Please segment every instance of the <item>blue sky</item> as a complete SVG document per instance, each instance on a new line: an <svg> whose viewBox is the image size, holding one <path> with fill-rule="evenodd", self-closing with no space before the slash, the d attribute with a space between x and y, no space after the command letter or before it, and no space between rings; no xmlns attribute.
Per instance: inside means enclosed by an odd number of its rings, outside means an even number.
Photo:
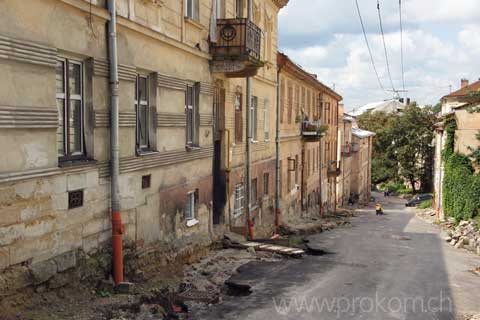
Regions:
<svg viewBox="0 0 480 320"><path fill-rule="evenodd" d="M281 11L279 18L279 49L309 72L316 73L321 81L331 87L335 84L335 89L343 96L346 110L350 110L367 103L391 98L393 94L381 90L373 70L361 29L354 0L290 0L288 6ZM402 0L404 27L404 66L407 95L421 104L435 104L444 95L449 93L449 85L454 91L460 87L460 78L466 78L473 82L480 77L480 0ZM402 80L400 52L399 11L398 0L380 0L381 8L391 72L395 89L402 89ZM377 0L358 0L377 69L384 87L391 90L387 71L376 6Z"/></svg>

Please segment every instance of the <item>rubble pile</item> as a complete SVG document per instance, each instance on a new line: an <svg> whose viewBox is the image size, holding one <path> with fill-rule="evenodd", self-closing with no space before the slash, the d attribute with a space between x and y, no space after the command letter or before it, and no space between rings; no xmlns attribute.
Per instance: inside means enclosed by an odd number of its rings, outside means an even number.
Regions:
<svg viewBox="0 0 480 320"><path fill-rule="evenodd" d="M447 227L452 228L448 231L448 235L445 239L446 241L456 248L463 248L476 253L476 254L480 255L480 231L476 227L474 221L462 221L456 226L450 221L444 224Z"/></svg>

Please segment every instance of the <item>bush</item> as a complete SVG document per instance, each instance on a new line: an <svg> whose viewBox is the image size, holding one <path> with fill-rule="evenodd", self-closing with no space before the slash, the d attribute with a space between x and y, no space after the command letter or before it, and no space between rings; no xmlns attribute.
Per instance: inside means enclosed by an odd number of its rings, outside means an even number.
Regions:
<svg viewBox="0 0 480 320"><path fill-rule="evenodd" d="M411 189L401 189L397 191L399 192L398 193L402 195L413 194L413 190Z"/></svg>
<svg viewBox="0 0 480 320"><path fill-rule="evenodd" d="M405 190L406 188L403 184L399 183L388 183L385 187L386 189L387 187L390 192L398 193L401 190Z"/></svg>
<svg viewBox="0 0 480 320"><path fill-rule="evenodd" d="M432 200L426 200L428 201L423 201L418 207L421 209L425 209L433 207L432 206Z"/></svg>

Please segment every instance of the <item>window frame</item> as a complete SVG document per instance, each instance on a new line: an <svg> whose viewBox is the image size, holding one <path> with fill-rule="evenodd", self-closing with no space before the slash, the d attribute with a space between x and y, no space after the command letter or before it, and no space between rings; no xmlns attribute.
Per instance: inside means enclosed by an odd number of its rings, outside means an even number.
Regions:
<svg viewBox="0 0 480 320"><path fill-rule="evenodd" d="M259 97L251 95L250 112L250 121L251 119L250 125L251 141L254 142L258 142L258 98Z"/></svg>
<svg viewBox="0 0 480 320"><path fill-rule="evenodd" d="M251 201L251 205L252 209L258 206L258 179L256 178L252 178L251 181L251 185L250 187L251 191L251 195L250 199Z"/></svg>
<svg viewBox="0 0 480 320"><path fill-rule="evenodd" d="M265 99L264 110L264 141L266 142L270 141L270 127L269 110L270 104L268 99Z"/></svg>
<svg viewBox="0 0 480 320"><path fill-rule="evenodd" d="M245 187L243 183L237 183L234 188L234 217L237 217L244 213L245 206Z"/></svg>
<svg viewBox="0 0 480 320"><path fill-rule="evenodd" d="M264 197L268 197L269 195L270 187L269 189L270 177L269 172L264 172L263 177L263 195Z"/></svg>
<svg viewBox="0 0 480 320"><path fill-rule="evenodd" d="M63 68L63 92L61 93L56 92L56 100L63 99L63 113L61 125L63 129L63 155L59 155L58 144L57 140L57 151L58 161L62 162L78 160L84 160L87 158L85 142L85 105L84 88L85 70L83 61L66 57L57 57L57 63L61 63ZM81 140L80 145L81 151L70 152L70 137L69 133L70 129L69 118L71 110L71 100L76 101L80 101L80 138ZM69 68L70 64L78 65L80 68L79 76L80 94L71 95L70 90L70 77Z"/></svg>
<svg viewBox="0 0 480 320"><path fill-rule="evenodd" d="M242 0L236 0L235 3L235 16L237 19L242 18L244 18L244 1Z"/></svg>
<svg viewBox="0 0 480 320"><path fill-rule="evenodd" d="M199 20L200 14L199 10L200 12L199 0L185 0L185 13L184 13L186 18L193 20L198 22ZM190 8L189 6L190 3Z"/></svg>
<svg viewBox="0 0 480 320"><path fill-rule="evenodd" d="M148 75L141 74L137 74L135 82L135 88L134 105L136 116L136 128L135 126L136 134L136 149L137 153L139 153L151 151L150 134L150 100L149 79ZM140 134L141 132L139 124L140 124L140 106L146 106L146 126L145 130L146 138L146 145L140 145ZM146 100L140 100L139 83L140 78L145 79L145 85L146 91L145 95Z"/></svg>
<svg viewBox="0 0 480 320"><path fill-rule="evenodd" d="M185 210L185 219L187 220L191 220L195 219L195 191L191 191L187 193L187 198Z"/></svg>
<svg viewBox="0 0 480 320"><path fill-rule="evenodd" d="M199 83L195 83L193 84L188 84L185 94L185 105L186 127L186 146L189 148L199 148ZM191 92L191 104L189 104L189 92ZM191 122L190 124L189 117L189 112L191 112Z"/></svg>
<svg viewBox="0 0 480 320"><path fill-rule="evenodd" d="M243 141L243 131L244 133L243 126L243 94L240 92L236 92L235 95L234 110L235 108L235 143L242 143ZM237 103L238 100L238 105Z"/></svg>

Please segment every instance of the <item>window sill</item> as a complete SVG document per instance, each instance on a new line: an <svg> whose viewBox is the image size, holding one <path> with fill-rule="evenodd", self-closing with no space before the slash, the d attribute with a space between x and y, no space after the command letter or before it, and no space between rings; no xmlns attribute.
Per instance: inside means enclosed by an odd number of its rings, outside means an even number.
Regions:
<svg viewBox="0 0 480 320"><path fill-rule="evenodd" d="M186 145L185 147L186 151L192 151L201 149L201 147L197 145Z"/></svg>
<svg viewBox="0 0 480 320"><path fill-rule="evenodd" d="M58 164L59 167L62 168L67 168L71 167L84 166L93 165L97 164L97 160L91 159L81 159L69 160L59 159Z"/></svg>
<svg viewBox="0 0 480 320"><path fill-rule="evenodd" d="M185 16L184 19L186 23L190 24L200 30L205 30L205 28L199 21L195 20L194 19L187 16Z"/></svg>
<svg viewBox="0 0 480 320"><path fill-rule="evenodd" d="M195 218L187 220L186 225L188 227L192 227L198 224L200 222L196 219Z"/></svg>
<svg viewBox="0 0 480 320"><path fill-rule="evenodd" d="M257 140L253 140L252 138L251 143L256 144L258 144L259 141Z"/></svg>
<svg viewBox="0 0 480 320"><path fill-rule="evenodd" d="M146 156L159 153L158 151L148 150L137 150L136 154L141 157L142 156Z"/></svg>

